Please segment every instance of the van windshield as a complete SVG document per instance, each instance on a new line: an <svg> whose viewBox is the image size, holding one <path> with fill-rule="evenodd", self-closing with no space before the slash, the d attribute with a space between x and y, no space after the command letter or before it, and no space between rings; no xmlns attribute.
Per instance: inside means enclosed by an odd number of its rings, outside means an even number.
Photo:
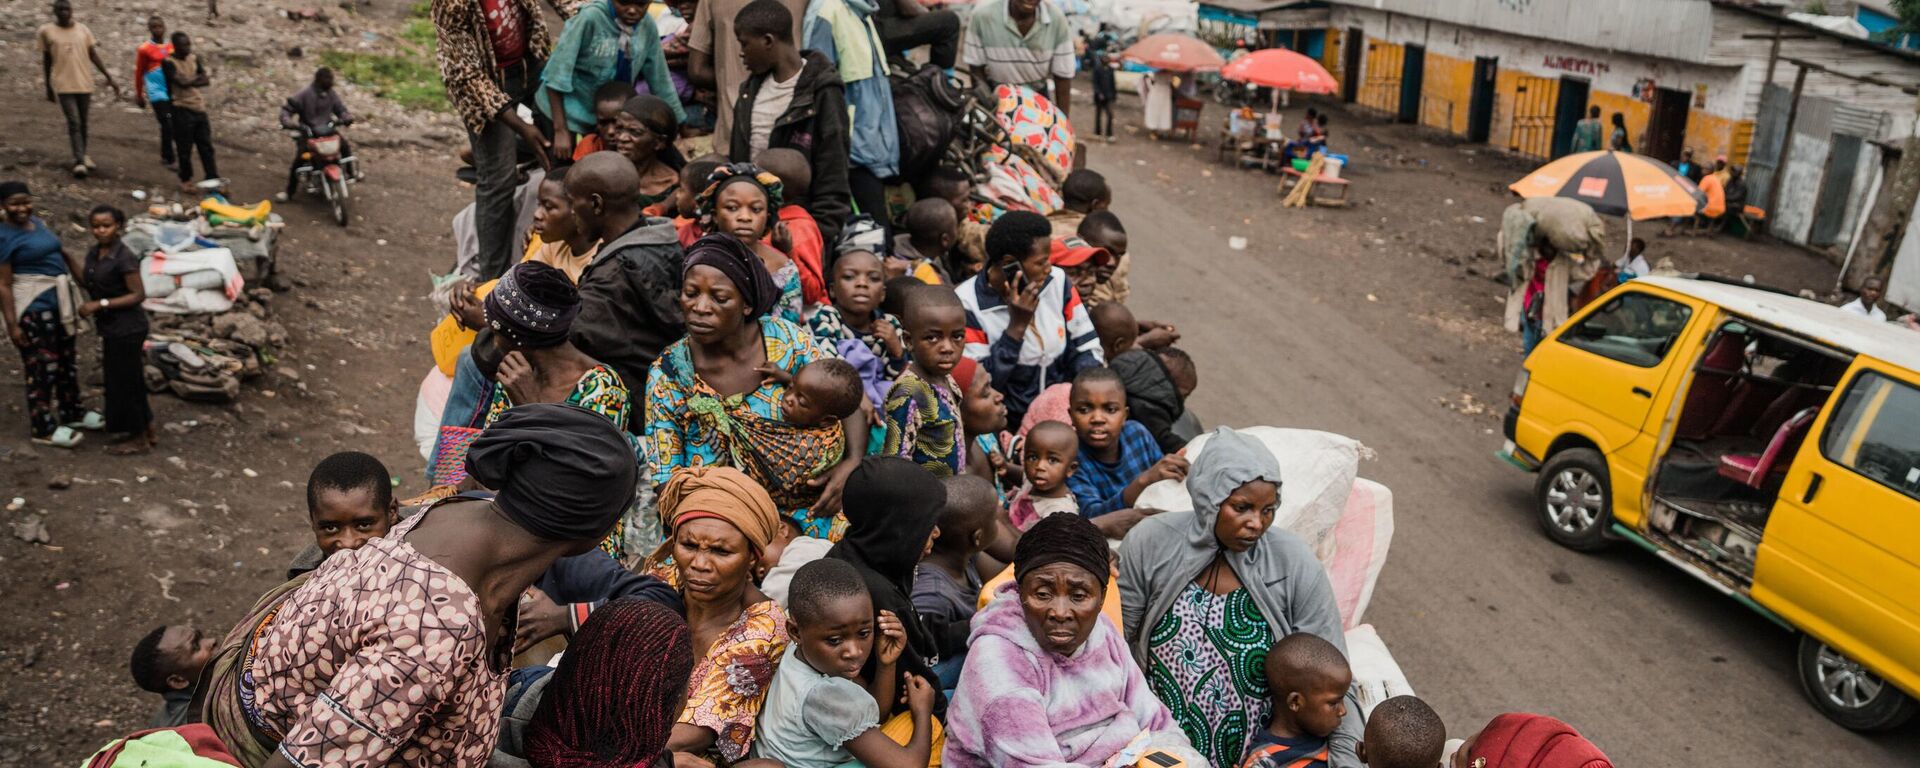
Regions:
<svg viewBox="0 0 1920 768"><path fill-rule="evenodd" d="M1692 311L1687 305L1639 292L1627 292L1611 300L1595 312L1585 317L1558 337L1561 342L1607 358L1649 369L1659 364L1685 327Z"/></svg>

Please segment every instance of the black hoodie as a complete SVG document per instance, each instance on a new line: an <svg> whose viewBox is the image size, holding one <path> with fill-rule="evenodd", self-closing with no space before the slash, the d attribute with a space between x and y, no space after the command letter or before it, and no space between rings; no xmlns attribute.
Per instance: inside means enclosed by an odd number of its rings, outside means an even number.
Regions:
<svg viewBox="0 0 1920 768"><path fill-rule="evenodd" d="M851 195L848 177L850 150L849 112L836 66L818 51L803 51L804 64L787 110L777 118L768 138L768 148L792 148L807 156L812 174L809 196L805 206L819 228L826 244L834 243L851 211ZM763 83L770 77L770 72L752 75L743 86L735 106L728 156L735 162L750 162L753 104Z"/></svg>
<svg viewBox="0 0 1920 768"><path fill-rule="evenodd" d="M1184 401L1165 366L1155 353L1135 348L1115 356L1109 365L1120 377L1127 394L1129 417L1146 427L1164 452L1171 454L1183 447L1187 441L1174 432L1173 426L1184 412Z"/></svg>
<svg viewBox="0 0 1920 768"><path fill-rule="evenodd" d="M921 555L945 504L945 487L940 479L909 460L896 457L871 457L864 459L847 480L843 497L843 511L849 523L843 538L828 551L826 557L847 561L859 570L870 591L877 617L879 610L892 611L901 621L907 633L907 645L895 667L901 677L896 690L905 691L905 675L923 676L935 689L934 715L943 719L947 703L931 666L939 662L935 637L942 628L929 626L920 617L911 600L912 586ZM863 675L872 680L877 662L877 648L863 669ZM906 711L906 706L896 703L892 713Z"/></svg>

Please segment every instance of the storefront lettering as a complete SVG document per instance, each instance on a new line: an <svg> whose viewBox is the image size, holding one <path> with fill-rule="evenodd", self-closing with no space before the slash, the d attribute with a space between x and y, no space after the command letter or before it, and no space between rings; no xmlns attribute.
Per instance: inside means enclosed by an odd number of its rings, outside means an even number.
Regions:
<svg viewBox="0 0 1920 768"><path fill-rule="evenodd" d="M1610 65L1605 62L1569 56L1544 55L1543 67L1586 75L1601 75L1610 72Z"/></svg>

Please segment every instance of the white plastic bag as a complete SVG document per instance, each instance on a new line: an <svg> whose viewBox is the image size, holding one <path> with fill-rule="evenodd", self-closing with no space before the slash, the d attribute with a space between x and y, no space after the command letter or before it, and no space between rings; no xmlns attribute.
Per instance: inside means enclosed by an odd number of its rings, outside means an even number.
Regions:
<svg viewBox="0 0 1920 768"><path fill-rule="evenodd" d="M1359 459L1372 453L1356 440L1326 431L1258 426L1237 430L1259 440L1274 454L1282 473L1281 503L1273 523L1306 539L1323 563L1331 562L1334 554L1332 534L1343 513L1357 473ZM1191 511L1192 503L1184 482L1167 480L1149 487L1136 499L1136 507L1175 511ZM1188 444L1183 453L1193 461L1204 453L1210 434L1203 434Z"/></svg>
<svg viewBox="0 0 1920 768"><path fill-rule="evenodd" d="M1348 659L1363 718L1369 715L1377 705L1392 697L1415 694L1405 675L1372 625L1363 624L1347 631L1345 635Z"/></svg>

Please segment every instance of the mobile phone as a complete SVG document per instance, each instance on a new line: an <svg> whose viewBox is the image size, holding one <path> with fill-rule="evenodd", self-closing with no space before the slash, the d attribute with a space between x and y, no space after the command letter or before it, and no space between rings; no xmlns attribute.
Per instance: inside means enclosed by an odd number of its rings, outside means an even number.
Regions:
<svg viewBox="0 0 1920 768"><path fill-rule="evenodd" d="M1163 750L1155 749L1146 752L1136 764L1142 768L1186 768L1187 764L1184 760Z"/></svg>

